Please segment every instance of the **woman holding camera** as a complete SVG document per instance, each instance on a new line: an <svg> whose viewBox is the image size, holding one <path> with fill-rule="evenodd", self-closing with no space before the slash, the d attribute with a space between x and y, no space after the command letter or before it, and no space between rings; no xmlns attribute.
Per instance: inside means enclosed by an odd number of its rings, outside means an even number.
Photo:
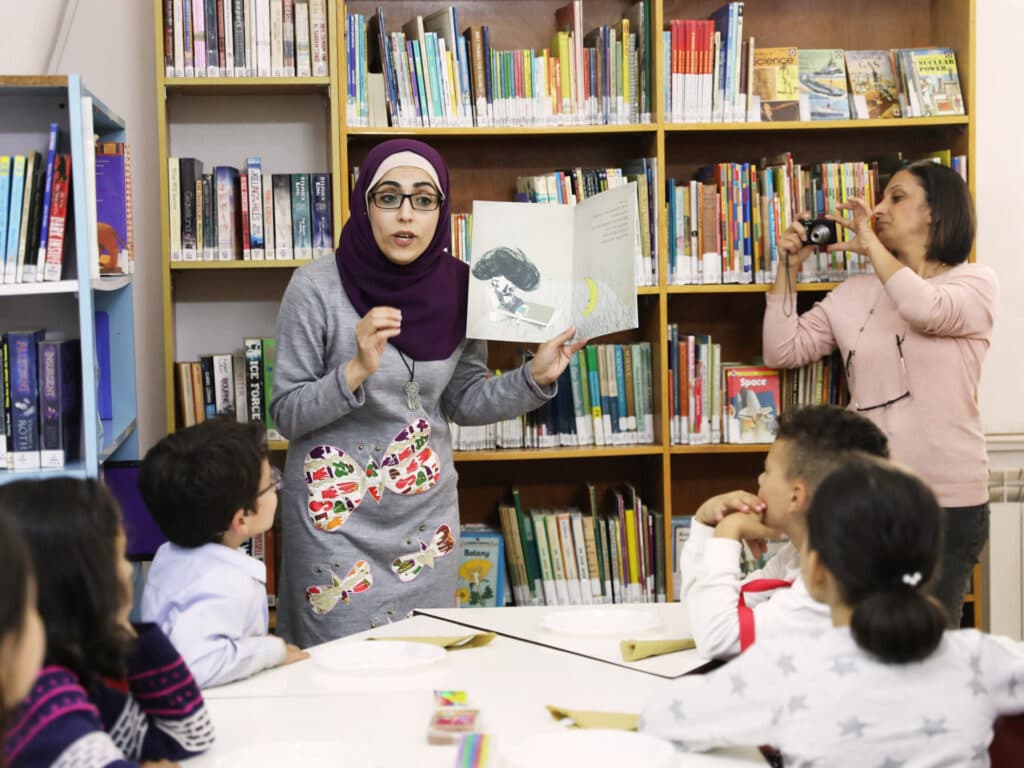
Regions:
<svg viewBox="0 0 1024 768"><path fill-rule="evenodd" d="M893 459L908 465L929 482L946 511L942 568L932 590L947 611L950 626L958 626L970 572L988 537L987 455L976 396L983 361L990 341L998 295L996 275L986 266L967 262L975 235L975 212L967 185L955 171L924 160L894 174L874 211L863 199L852 198L841 207L850 218L830 217L852 233L851 240L826 246L829 252L847 250L867 255L875 273L849 278L805 313L797 315L791 291L803 262L813 253L804 225L795 220L777 242L783 260L768 296L763 328L763 354L766 365L791 368L811 363L838 349L844 361L852 408L874 421L889 436Z"/></svg>

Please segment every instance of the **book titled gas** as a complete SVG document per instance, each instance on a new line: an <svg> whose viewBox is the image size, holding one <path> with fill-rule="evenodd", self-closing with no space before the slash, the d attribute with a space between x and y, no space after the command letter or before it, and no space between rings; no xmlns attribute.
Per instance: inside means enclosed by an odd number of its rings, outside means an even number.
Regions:
<svg viewBox="0 0 1024 768"><path fill-rule="evenodd" d="M773 443L778 421L780 396L779 371L771 368L739 365L727 367L725 371L726 391L726 443Z"/></svg>
<svg viewBox="0 0 1024 768"><path fill-rule="evenodd" d="M575 326L577 338L592 338L637 327L636 265L641 248L635 181L585 199L576 205L541 205L521 203L474 201L473 225L466 335L471 338L526 342L544 342L571 326Z"/></svg>

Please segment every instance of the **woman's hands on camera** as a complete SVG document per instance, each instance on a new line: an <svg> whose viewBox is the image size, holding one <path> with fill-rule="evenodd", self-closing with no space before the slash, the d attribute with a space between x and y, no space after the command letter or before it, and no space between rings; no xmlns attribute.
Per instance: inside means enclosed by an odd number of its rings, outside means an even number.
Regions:
<svg viewBox="0 0 1024 768"><path fill-rule="evenodd" d="M839 210L851 212L850 218L843 218L835 216L826 217L834 220L853 235L849 240L832 244L827 248L828 252L839 251L850 251L863 254L870 255L872 249L881 245L873 226L873 210L862 197L850 197L848 201L838 206Z"/></svg>
<svg viewBox="0 0 1024 768"><path fill-rule="evenodd" d="M789 271L794 275L798 273L803 262L814 252L814 245L805 244L807 231L801 221L811 218L809 212L801 210L782 234L777 242L777 246L780 258L783 262L780 266L779 273L782 273L784 268L788 267Z"/></svg>

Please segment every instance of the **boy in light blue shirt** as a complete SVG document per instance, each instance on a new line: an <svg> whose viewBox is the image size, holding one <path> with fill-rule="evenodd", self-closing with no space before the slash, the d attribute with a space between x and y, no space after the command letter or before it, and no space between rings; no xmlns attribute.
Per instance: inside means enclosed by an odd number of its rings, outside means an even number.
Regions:
<svg viewBox="0 0 1024 768"><path fill-rule="evenodd" d="M268 633L265 565L239 549L249 539L273 527L281 475L268 462L264 425L216 418L168 435L155 445L143 459L139 480L140 490L152 516L169 541L158 549L149 572L141 603L142 621L157 623L181 654L201 687L210 687L245 678L259 671L308 657L303 651Z"/></svg>

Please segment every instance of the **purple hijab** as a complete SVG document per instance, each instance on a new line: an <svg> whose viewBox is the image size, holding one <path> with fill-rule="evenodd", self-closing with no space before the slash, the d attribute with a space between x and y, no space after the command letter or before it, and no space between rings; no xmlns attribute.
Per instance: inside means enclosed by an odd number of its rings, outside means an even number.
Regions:
<svg viewBox="0 0 1024 768"><path fill-rule="evenodd" d="M402 331L389 342L413 360L440 360L449 357L465 337L469 266L450 255L451 229L448 167L438 152L424 143L409 138L384 141L370 150L363 162L350 199L350 215L342 230L336 260L343 288L356 311L362 316L375 306L394 306L402 311ZM409 265L397 265L388 260L379 249L373 236L366 203L367 186L381 164L389 155L410 150L427 160L435 169L444 198L434 236L421 256Z"/></svg>

